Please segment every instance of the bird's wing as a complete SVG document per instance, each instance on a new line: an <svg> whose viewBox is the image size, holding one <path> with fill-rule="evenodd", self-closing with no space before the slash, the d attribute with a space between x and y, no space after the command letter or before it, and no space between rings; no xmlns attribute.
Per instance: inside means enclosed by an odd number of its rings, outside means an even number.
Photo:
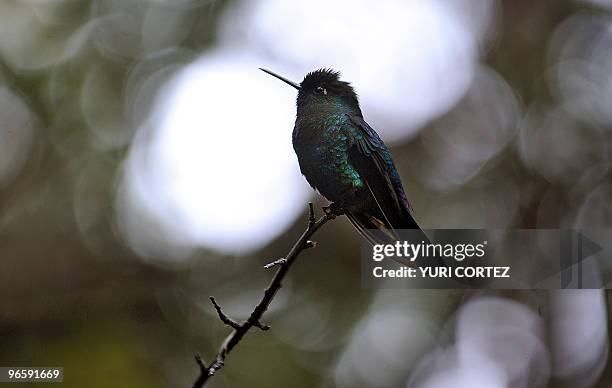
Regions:
<svg viewBox="0 0 612 388"><path fill-rule="evenodd" d="M350 161L365 183L372 195L375 203L381 214L381 220L388 229L414 229L419 227L410 214L410 206L405 195L398 175L390 155L384 144L376 132L360 116L346 115L358 132L352 134L352 144L349 150L349 157Z"/></svg>
<svg viewBox="0 0 612 388"><path fill-rule="evenodd" d="M429 242L429 238L420 228L412 216L410 206L407 200L398 174L389 152L377 133L359 116L347 115L356 132L352 132L349 150L349 160L364 181L373 198L374 209L356 210L350 210L345 213L349 219L363 236L372 244L387 244L402 240L395 229L409 229L418 230L418 241ZM403 257L392 256L390 258L404 265L412 266L416 264ZM445 265L443 258L433 257L428 261L437 266Z"/></svg>

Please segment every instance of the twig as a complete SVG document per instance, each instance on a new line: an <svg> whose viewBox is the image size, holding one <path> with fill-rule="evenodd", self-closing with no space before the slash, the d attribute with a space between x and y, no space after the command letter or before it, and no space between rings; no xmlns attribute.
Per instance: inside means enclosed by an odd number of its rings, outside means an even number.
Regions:
<svg viewBox="0 0 612 388"><path fill-rule="evenodd" d="M201 388L215 372L223 367L226 357L252 327L256 327L267 331L270 327L261 323L261 318L268 308L274 297L282 285L283 280L290 267L303 250L313 248L316 244L310 239L319 228L342 213L341 211L327 212L317 220L315 216L313 204L309 202L309 212L307 228L294 244L286 256L265 266L265 268L280 266L264 292L263 296L246 321L239 323L226 315L213 297L209 298L223 323L233 328L233 332L227 337L221 346L214 360L210 365L206 365L199 354L195 356L196 361L200 368L200 374L192 388Z"/></svg>
<svg viewBox="0 0 612 388"><path fill-rule="evenodd" d="M222 322L231 327L234 329L238 329L240 326L240 324L230 318L225 314L223 312L221 308L217 303L214 297L211 296L210 299L220 318Z"/></svg>
<svg viewBox="0 0 612 388"><path fill-rule="evenodd" d="M269 269L277 265L286 263L286 259L285 258L281 258L277 260L276 260L265 265L264 264L264 269Z"/></svg>

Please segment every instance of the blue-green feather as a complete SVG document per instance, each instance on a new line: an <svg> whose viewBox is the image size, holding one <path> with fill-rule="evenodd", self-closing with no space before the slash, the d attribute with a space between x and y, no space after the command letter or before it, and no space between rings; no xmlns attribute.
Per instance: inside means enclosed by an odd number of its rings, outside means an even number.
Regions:
<svg viewBox="0 0 612 388"><path fill-rule="evenodd" d="M398 228L419 228L410 212L410 208L398 173L389 150L376 132L364 121L354 89L347 83L339 80L337 72L322 70L308 74L301 84L297 100L297 116L293 134L293 143L302 172L310 184L330 201L340 203L355 226L371 241L376 238L367 230L372 229L380 229L391 231Z"/></svg>

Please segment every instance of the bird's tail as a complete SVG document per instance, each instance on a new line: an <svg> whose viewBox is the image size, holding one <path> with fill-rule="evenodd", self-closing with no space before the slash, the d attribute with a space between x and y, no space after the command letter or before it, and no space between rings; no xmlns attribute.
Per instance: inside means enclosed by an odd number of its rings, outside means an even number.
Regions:
<svg viewBox="0 0 612 388"><path fill-rule="evenodd" d="M386 244L394 242L400 238L397 229L409 229L419 231L418 237L425 242L429 242L429 239L419 226L410 213L406 211L401 217L394 217L394 222L392 225L383 213L381 218L368 211L355 211L347 210L346 214L350 221L365 238L372 244Z"/></svg>
<svg viewBox="0 0 612 388"><path fill-rule="evenodd" d="M394 228L389 226L387 220L382 220L368 212L356 211L347 211L346 215L362 236L368 240L370 244L392 244L401 239L397 229L412 229L411 237L416 236L416 241L410 242L416 244L423 242L424 243L430 243L430 239L422 230L409 212L399 219L402 221ZM392 256L392 259L404 265L415 266L415 263L405 258ZM436 265L443 265L444 261L440 258L428 258L428 260Z"/></svg>

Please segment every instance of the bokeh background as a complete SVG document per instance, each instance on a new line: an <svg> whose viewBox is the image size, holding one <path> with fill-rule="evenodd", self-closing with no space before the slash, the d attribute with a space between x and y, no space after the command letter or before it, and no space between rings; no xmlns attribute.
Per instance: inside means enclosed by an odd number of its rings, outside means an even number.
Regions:
<svg viewBox="0 0 612 388"><path fill-rule="evenodd" d="M612 2L608 0L573 1L487 0L428 1L136 0L3 0L0 4L0 365L64 366L66 387L188 387L199 373L192 356L199 351L209 360L229 330L219 322L207 298L213 294L231 316L245 319L272 275L261 266L283 255L304 227L307 201L325 204L303 181L291 145L296 91L257 70L263 66L299 82L307 72L322 66L339 69L358 91L366 118L390 146L418 220L424 228L545 228L612 227ZM301 256L266 316L271 332L252 331L229 357L226 367L210 382L210 387L513 387L612 387L608 326L610 313L607 293L599 290L552 292L461 292L449 290L363 290L360 285L359 237L345 219L328 224L317 236L318 247Z"/></svg>

